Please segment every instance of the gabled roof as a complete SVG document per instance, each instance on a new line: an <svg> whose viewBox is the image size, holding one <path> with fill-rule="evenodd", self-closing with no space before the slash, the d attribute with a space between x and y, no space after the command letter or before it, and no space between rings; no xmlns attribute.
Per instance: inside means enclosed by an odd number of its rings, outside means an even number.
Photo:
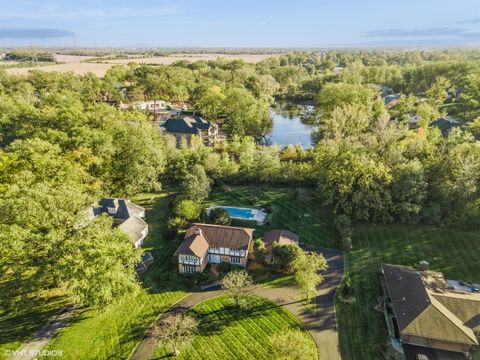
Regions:
<svg viewBox="0 0 480 360"><path fill-rule="evenodd" d="M450 292L443 292L444 285L437 273L433 274L423 271L418 271L409 267L397 265L383 264L382 266L386 285L401 334L405 334L458 343L473 345L477 346L478 342L472 329L458 316L462 316L451 311L454 307L447 308L438 296L450 296ZM461 307L469 305L466 303ZM475 308L470 311L475 312Z"/></svg>
<svg viewBox="0 0 480 360"><path fill-rule="evenodd" d="M264 241L266 249L270 250L275 242L281 245L291 245L298 244L299 239L298 235L290 231L286 230L272 230L264 233Z"/></svg>
<svg viewBox="0 0 480 360"><path fill-rule="evenodd" d="M163 126L167 132L178 133L198 134L202 130L208 130L211 124L209 121L207 121L200 117L195 117L187 116L185 117L168 119Z"/></svg>
<svg viewBox="0 0 480 360"><path fill-rule="evenodd" d="M224 247L232 249L238 249L247 250L252 239L254 229L210 224L193 224L187 231L183 241L175 253L175 255L179 255L183 254L188 255L194 255L202 258L209 247Z"/></svg>
<svg viewBox="0 0 480 360"><path fill-rule="evenodd" d="M197 232L188 236L186 236L176 251L174 255L178 256L179 255L191 255L199 257L203 257L207 251L209 247L209 245L207 241L201 232Z"/></svg>
<svg viewBox="0 0 480 360"><path fill-rule="evenodd" d="M98 206L92 207L92 212L94 217L104 213L106 213L114 219L113 225L118 227L123 231L129 235L134 244L144 236L143 232L148 228L148 224L142 219L145 209L131 202L127 199L117 198L101 198L98 202ZM113 208L117 211L114 213L109 213L108 209Z"/></svg>

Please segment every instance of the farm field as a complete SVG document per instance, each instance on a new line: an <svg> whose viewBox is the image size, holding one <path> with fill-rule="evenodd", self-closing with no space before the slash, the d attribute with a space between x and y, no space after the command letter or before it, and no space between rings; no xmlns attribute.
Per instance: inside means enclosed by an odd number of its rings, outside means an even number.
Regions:
<svg viewBox="0 0 480 360"><path fill-rule="evenodd" d="M459 279L480 283L480 231L464 231L426 226L380 225L361 225L356 227L353 239L353 249L346 257L346 275L350 274L356 297L356 303L346 305L337 300L336 307L342 358L346 360L383 359L382 353L385 349L388 339L387 330L383 314L375 309L381 294L381 288L379 280L380 266L382 262L407 265L415 265L421 260L429 261L431 270L442 271L447 279Z"/></svg>
<svg viewBox="0 0 480 360"><path fill-rule="evenodd" d="M163 64L167 65L180 60L186 60L192 62L203 60L207 61L211 60L215 60L220 57L230 60L239 59L243 60L248 63L256 63L270 57L279 56L274 54L240 54L236 55L230 54L174 54L169 56L147 57L141 58L133 57L130 59L105 60L101 58L96 59L92 57L84 56L56 55L58 62L66 62L61 64L49 65L38 67L9 68L5 70L12 74L21 75L26 74L32 70L52 71L61 72L72 72L80 75L92 73L98 76L103 77L110 68L115 65L125 65L131 62L136 62L140 64Z"/></svg>
<svg viewBox="0 0 480 360"><path fill-rule="evenodd" d="M258 186L232 186L230 192L225 192L218 189L213 190L206 206L213 205L233 206L255 208L272 207L272 212L264 225L257 225L251 222L234 220L232 225L243 226L255 228L254 238L261 238L265 231L273 229L287 229L300 235L300 242L313 245L333 248L337 247L337 235L333 225L332 214L321 206L314 195L314 190L303 188Z"/></svg>
<svg viewBox="0 0 480 360"><path fill-rule="evenodd" d="M187 347L175 358L182 359L271 359L272 355L268 345L268 336L291 330L303 330L302 326L293 314L267 300L257 297L249 297L249 310L239 310L232 299L226 296L222 296L208 300L195 306L189 312L199 320L199 333ZM160 343L153 358L172 358L170 348L164 343ZM316 353L316 345L308 333L304 330L305 337L309 339L311 349Z"/></svg>
<svg viewBox="0 0 480 360"><path fill-rule="evenodd" d="M151 323L165 310L187 294L179 285L157 278L158 274L173 266L171 257L175 249L175 243L165 238L164 231L170 203L175 195L171 193L166 192L158 194L146 194L135 197L132 201L146 208L146 215L150 228L150 233L144 246L145 250L150 251L156 260L143 277L143 289L137 294L126 294L125 297L103 309L80 312L77 318L64 328L57 337L48 344L47 349L55 349L62 350L64 359L98 359L127 358L140 340Z"/></svg>

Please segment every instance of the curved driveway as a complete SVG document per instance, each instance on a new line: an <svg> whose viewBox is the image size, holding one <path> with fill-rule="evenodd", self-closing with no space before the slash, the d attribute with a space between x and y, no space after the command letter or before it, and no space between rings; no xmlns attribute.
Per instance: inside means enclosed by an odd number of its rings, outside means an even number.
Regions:
<svg viewBox="0 0 480 360"><path fill-rule="evenodd" d="M305 248L305 250L320 252L326 257L329 268L324 274L325 280L319 287L316 299L316 311L306 307L300 299L300 293L294 285L277 288L266 288L258 286L253 290L253 294L266 298L278 305L286 308L298 318L309 332L317 345L320 360L341 360L340 353L334 306L334 296L337 287L340 283L343 275L343 253L337 250L320 248ZM174 305L163 315L178 312L182 313L201 302L217 296L223 295L225 293L218 285L199 292L194 293L184 298ZM157 342L146 336L133 352L130 360L140 360L151 359L157 346Z"/></svg>

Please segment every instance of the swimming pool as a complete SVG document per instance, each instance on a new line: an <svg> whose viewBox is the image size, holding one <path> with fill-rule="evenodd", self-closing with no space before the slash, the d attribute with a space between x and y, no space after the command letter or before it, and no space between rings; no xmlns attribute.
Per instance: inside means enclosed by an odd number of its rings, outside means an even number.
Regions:
<svg viewBox="0 0 480 360"><path fill-rule="evenodd" d="M228 213L231 218L235 218L244 219L250 220L254 218L254 214L253 209L244 208L230 207L223 207Z"/></svg>
<svg viewBox="0 0 480 360"><path fill-rule="evenodd" d="M263 224L266 218L266 214L263 210L259 209L244 208L228 206L210 206L207 210L207 214L209 214L210 210L214 208L222 208L226 210L229 215L231 219L237 219L253 221L257 222L259 224Z"/></svg>

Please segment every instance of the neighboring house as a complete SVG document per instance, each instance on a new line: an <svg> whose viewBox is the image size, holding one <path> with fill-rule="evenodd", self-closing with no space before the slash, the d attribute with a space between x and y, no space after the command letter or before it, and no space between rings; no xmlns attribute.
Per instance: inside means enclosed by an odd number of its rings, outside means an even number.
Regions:
<svg viewBox="0 0 480 360"><path fill-rule="evenodd" d="M456 127L460 127L462 125L459 121L446 117L448 118L441 118L434 121L430 122L429 127L435 127L439 129L444 137L448 136L451 130ZM406 121L410 129L417 129L419 126L419 120L418 116L412 116Z"/></svg>
<svg viewBox="0 0 480 360"><path fill-rule="evenodd" d="M469 292L450 288L442 273L425 270L420 270L409 267L397 265L383 264L382 269L384 277L385 303L386 317L390 332L393 338L400 342L407 360L415 359L420 355L426 355L429 360L461 358L469 353L472 348L479 345L480 327L480 294L472 287L468 287Z"/></svg>
<svg viewBox="0 0 480 360"><path fill-rule="evenodd" d="M175 253L178 258L178 269L180 273L195 273L202 272L208 263L218 264L224 262L246 267L248 254L252 241L253 229L209 224L194 224L186 232L184 239Z"/></svg>
<svg viewBox="0 0 480 360"><path fill-rule="evenodd" d="M447 117L448 118L441 118L434 121L430 123L431 128L432 127L437 127L441 132L444 137L448 136L449 133L453 128L462 126L460 125L462 124L458 121Z"/></svg>
<svg viewBox="0 0 480 360"><path fill-rule="evenodd" d="M298 245L299 240L299 236L291 231L285 230L272 230L265 233L263 241L264 241L266 252L265 263L274 263L274 257L272 253L273 247L277 245Z"/></svg>
<svg viewBox="0 0 480 360"><path fill-rule="evenodd" d="M401 95L397 94L398 95L392 94L394 95L386 95L384 98L384 103L387 109L393 107L397 102L400 99Z"/></svg>
<svg viewBox="0 0 480 360"><path fill-rule="evenodd" d="M130 236L133 243L136 248L140 247L148 234L148 224L144 221L145 213L145 209L129 201L129 199L113 198L101 198L97 206L92 207L93 216L97 216L105 212L113 218L113 226L117 227Z"/></svg>
<svg viewBox="0 0 480 360"><path fill-rule="evenodd" d="M140 110L149 111L153 112L155 110L162 110L166 109L167 105L166 101L162 100L151 100L149 101L139 101L129 104L120 104L119 107L122 110L126 110L132 108Z"/></svg>
<svg viewBox="0 0 480 360"><path fill-rule="evenodd" d="M206 143L210 145L216 141L218 137L218 125L197 116L185 116L183 117L176 117L168 119L163 125L165 132L175 136L179 145L183 139L190 144L192 136L200 136L204 141Z"/></svg>

